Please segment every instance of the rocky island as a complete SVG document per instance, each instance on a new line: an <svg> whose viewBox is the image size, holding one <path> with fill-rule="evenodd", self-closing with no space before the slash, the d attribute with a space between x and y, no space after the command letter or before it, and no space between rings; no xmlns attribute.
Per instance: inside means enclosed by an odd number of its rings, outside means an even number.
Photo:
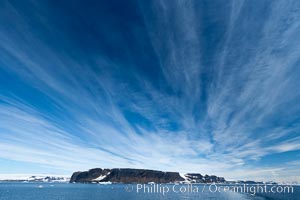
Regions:
<svg viewBox="0 0 300 200"><path fill-rule="evenodd" d="M98 168L94 168L87 171L79 172L74 172L70 180L70 183L99 183L103 182L122 183L150 183L148 182L157 183L174 183L178 182L187 183L213 183L211 182L220 183L224 183L225 179L222 177L218 177L214 175L209 176L209 175L202 176L201 174L197 173L189 173L182 175L177 172L166 172L154 170L142 169L119 168L107 169Z"/></svg>

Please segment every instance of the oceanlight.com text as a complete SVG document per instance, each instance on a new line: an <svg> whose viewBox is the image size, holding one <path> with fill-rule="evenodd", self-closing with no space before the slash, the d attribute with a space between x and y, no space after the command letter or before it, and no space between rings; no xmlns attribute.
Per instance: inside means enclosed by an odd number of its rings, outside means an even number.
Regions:
<svg viewBox="0 0 300 200"><path fill-rule="evenodd" d="M242 193L246 193L252 195L260 194L265 193L274 193L272 194L281 193L293 193L293 186L289 185L279 185L257 184L231 184L227 185L223 184L217 184L213 183L209 184L179 184L135 184L125 185L125 189L127 192L146 193L152 194L155 193L166 195L169 193L224 193L229 192Z"/></svg>

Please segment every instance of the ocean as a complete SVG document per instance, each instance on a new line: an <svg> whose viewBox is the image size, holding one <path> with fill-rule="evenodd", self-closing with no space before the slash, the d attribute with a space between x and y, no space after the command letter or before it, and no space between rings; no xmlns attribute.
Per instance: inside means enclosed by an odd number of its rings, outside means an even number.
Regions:
<svg viewBox="0 0 300 200"><path fill-rule="evenodd" d="M227 200L239 200L250 199L254 200L273 199L300 200L300 186L293 186L293 193L267 193L251 195L250 193L238 193L230 191L224 192L220 192L215 189L220 186L218 185L210 188L206 185L200 184L189 187L190 186L175 185L157 185L157 187L151 187L140 185L112 184L105 185L99 184L80 184L58 183L16 183L2 182L0 185L0 200L120 200L124 200L128 199L137 200L159 200L194 199ZM166 188L169 188L168 193Z"/></svg>

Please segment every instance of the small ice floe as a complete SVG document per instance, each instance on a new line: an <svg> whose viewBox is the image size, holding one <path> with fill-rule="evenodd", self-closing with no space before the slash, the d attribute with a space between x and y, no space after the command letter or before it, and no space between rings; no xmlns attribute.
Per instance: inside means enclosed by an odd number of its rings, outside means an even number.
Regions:
<svg viewBox="0 0 300 200"><path fill-rule="evenodd" d="M50 187L54 187L54 185L50 185Z"/></svg>
<svg viewBox="0 0 300 200"><path fill-rule="evenodd" d="M38 188L43 188L43 186L41 185L39 185Z"/></svg>
<svg viewBox="0 0 300 200"><path fill-rule="evenodd" d="M98 182L98 184L104 184L102 185L112 184L112 182Z"/></svg>

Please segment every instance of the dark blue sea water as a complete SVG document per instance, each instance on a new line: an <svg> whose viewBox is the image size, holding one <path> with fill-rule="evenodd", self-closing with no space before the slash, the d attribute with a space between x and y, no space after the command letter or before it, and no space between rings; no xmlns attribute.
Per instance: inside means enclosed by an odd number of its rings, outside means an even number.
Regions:
<svg viewBox="0 0 300 200"><path fill-rule="evenodd" d="M275 194L263 194L265 197L254 195L229 192L209 192L207 189L202 191L204 185L198 185L199 191L197 192L180 192L178 193L171 191L165 194L159 193L150 193L141 191L137 193L136 188L131 188L126 185L122 184L101 185L99 184L78 184L56 183L0 183L0 200L107 200L117 200L121 199L124 200L129 199L138 200L155 200L159 199L161 200L166 199L171 200L182 199L211 199L209 200L217 199L225 200L262 199L284 199L295 200L300 199L300 186L294 186L293 193Z"/></svg>

